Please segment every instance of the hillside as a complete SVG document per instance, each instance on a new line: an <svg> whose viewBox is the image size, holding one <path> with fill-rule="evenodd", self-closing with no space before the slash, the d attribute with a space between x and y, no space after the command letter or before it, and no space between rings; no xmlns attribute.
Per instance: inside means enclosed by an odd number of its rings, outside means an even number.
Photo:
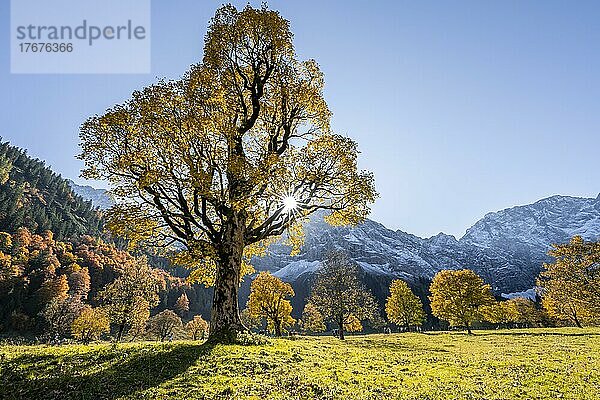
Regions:
<svg viewBox="0 0 600 400"><path fill-rule="evenodd" d="M19 227L24 227L36 233L41 233L46 230L51 230L57 239L61 239L76 237L83 234L90 234L95 235L99 233L102 225L101 215L90 202L75 194L67 181L50 170L42 161L32 158L23 150L5 143L0 143L0 231L14 233Z"/></svg>
<svg viewBox="0 0 600 400"><path fill-rule="evenodd" d="M470 336L460 333L403 334L356 336L343 341L330 337L302 337L295 339L272 339L267 345L210 347L196 342L106 344L55 346L0 346L0 398L59 399L323 399L444 399L596 399L600 394L600 337L597 329L555 328L555 329L480 331Z"/></svg>

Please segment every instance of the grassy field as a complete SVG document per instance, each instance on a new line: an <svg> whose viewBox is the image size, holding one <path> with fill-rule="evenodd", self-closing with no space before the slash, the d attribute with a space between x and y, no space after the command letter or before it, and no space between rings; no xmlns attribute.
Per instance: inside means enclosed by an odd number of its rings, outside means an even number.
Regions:
<svg viewBox="0 0 600 400"><path fill-rule="evenodd" d="M272 340L268 344L248 346L208 346L192 342L156 343L109 344L54 346L0 346L0 398L5 399L222 399L499 399L600 399L600 330L554 329L479 331L471 337L461 333L447 333L374 335L350 337L343 342L331 337L312 337Z"/></svg>

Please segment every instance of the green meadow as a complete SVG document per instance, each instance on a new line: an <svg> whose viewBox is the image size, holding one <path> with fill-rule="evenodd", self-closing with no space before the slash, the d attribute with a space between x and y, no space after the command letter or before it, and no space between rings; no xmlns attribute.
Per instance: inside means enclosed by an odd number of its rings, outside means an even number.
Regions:
<svg viewBox="0 0 600 400"><path fill-rule="evenodd" d="M46 346L0 346L0 399L337 399L600 399L600 329L553 328L548 329L477 331L472 336L461 333L416 333L350 336L344 342L329 336L273 339L262 345L210 345L187 341L164 343L143 342L139 343Z"/></svg>

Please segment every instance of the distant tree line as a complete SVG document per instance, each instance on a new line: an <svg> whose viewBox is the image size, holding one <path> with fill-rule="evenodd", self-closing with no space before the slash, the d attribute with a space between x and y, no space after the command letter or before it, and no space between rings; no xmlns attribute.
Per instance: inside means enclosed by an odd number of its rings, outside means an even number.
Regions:
<svg viewBox="0 0 600 400"><path fill-rule="evenodd" d="M545 264L538 280L537 300L521 297L502 299L495 298L489 285L472 270L442 270L436 274L428 288L430 313L453 329L464 329L470 334L473 327L520 328L574 324L578 327L600 323L600 243L586 242L576 235L568 244L554 245L549 254L555 258L555 263ZM242 319L247 326L257 329L265 329L280 337L283 332L297 330L308 333L326 332L328 324L340 339L344 339L345 332L362 331L365 323L378 330L385 326L379 306L370 292L359 280L359 267L342 252L334 251L328 255L316 277L300 319L296 321L291 317L292 309L289 299L295 295L291 286L267 272L261 272L251 285L251 292L246 309L242 311ZM391 284L385 306L386 321L402 331L420 330L427 318L421 299L415 294L407 282L395 279Z"/></svg>

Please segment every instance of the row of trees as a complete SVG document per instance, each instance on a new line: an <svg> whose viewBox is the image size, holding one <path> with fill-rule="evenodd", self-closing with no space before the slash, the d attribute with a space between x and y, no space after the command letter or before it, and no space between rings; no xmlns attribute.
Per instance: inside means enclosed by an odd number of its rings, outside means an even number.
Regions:
<svg viewBox="0 0 600 400"><path fill-rule="evenodd" d="M540 308L533 300L521 297L499 301L495 299L490 286L472 270L443 270L437 273L431 282L429 299L432 314L452 327L465 328L469 334L474 323L490 323L503 328L537 326L544 324L573 322L576 326L597 323L600 319L600 243L586 242L575 236L568 244L554 245L550 253L556 259L554 263L545 265L538 281L538 290L542 300ZM289 299L295 295L292 286L267 272L261 272L251 285L251 292L246 308L242 314L245 325L252 327L266 325L267 329L279 336L298 322L299 329L308 332L321 332L326 330L326 321L334 324L341 339L346 331L360 331L365 320L376 326L381 323L378 307L372 295L360 281L358 268L343 252L332 252L328 256L316 278L307 303L304 308L301 320L296 321L291 317L292 307ZM406 330L421 326L427 317L421 299L415 295L407 283L401 280L394 280L390 286L385 308L388 321Z"/></svg>
<svg viewBox="0 0 600 400"><path fill-rule="evenodd" d="M440 271L434 278L430 287L430 297L432 314L454 326L464 327L470 332L471 325L475 322L488 322L502 327L547 325L554 324L594 325L600 323L600 242L586 242L579 236L575 236L567 244L554 244L549 253L556 261L545 264L537 282L537 291L541 299L541 308L529 299L518 297L505 301L496 301L489 286L472 270L448 271ZM419 300L403 281L395 281L390 288L391 293L386 306L388 317L391 322L407 326L411 324L418 325L423 322L424 314Z"/></svg>
<svg viewBox="0 0 600 400"><path fill-rule="evenodd" d="M555 258L555 262L544 264L537 282L537 291L541 299L541 307L537 307L533 301L522 298L515 298L508 301L498 302L494 300L490 287L471 270L453 271L442 271L436 275L430 288L432 313L441 319L448 321L450 325L466 327L470 331L471 324L476 321L487 321L502 326L550 324L572 324L578 327L586 325L597 325L600 321L600 242L586 242L579 236L574 236L569 243L552 245L549 255Z"/></svg>
<svg viewBox="0 0 600 400"><path fill-rule="evenodd" d="M247 326L256 328L265 325L268 330L278 336L298 323L299 329L306 332L322 332L326 330L326 321L333 324L341 340L346 332L361 331L366 320L374 327L380 327L384 325L375 298L360 281L358 268L342 251L329 254L316 278L300 321L296 321L291 317L292 307L289 299L295 295L292 286L267 272L261 272L252 283L247 308L241 313ZM498 302L494 298L490 289L476 273L470 270L449 271L444 269L435 276L430 287L432 314L454 326L465 327L470 333L472 324L476 321L486 321L507 326L519 323L535 323L538 314L532 301L521 298ZM385 307L388 321L407 330L424 324L426 315L421 301L403 280L393 280Z"/></svg>
<svg viewBox="0 0 600 400"><path fill-rule="evenodd" d="M184 325L179 315L171 310L165 310L148 319L147 323L146 332L153 335L161 341L168 339L172 339L175 335L182 336L182 335L193 340L200 340L204 339L208 332L208 323L200 316L195 316ZM87 306L73 321L71 327L72 334L75 338L87 343L93 340L99 339L102 335L110 333L110 319L107 312L104 308L94 308Z"/></svg>

